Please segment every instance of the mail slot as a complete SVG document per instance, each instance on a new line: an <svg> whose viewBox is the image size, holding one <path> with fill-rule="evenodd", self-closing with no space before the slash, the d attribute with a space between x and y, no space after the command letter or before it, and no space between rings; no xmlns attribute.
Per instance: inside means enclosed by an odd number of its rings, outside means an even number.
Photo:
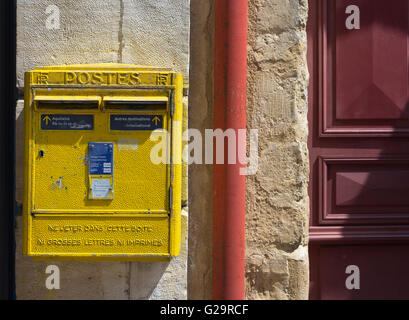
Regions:
<svg viewBox="0 0 409 320"><path fill-rule="evenodd" d="M179 254L181 237L181 192L182 114L183 80L181 75L166 69L117 64L40 67L25 74L25 160L23 217L24 229L23 253L38 259L83 260L165 261Z"/></svg>

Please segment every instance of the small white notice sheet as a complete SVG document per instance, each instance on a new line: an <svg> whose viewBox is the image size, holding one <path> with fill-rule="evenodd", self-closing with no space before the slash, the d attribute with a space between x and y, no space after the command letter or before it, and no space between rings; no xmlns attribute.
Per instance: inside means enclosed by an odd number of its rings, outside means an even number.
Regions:
<svg viewBox="0 0 409 320"><path fill-rule="evenodd" d="M111 180L109 179L97 179L93 178L92 181L91 185L92 191L92 198L110 198L111 194L110 192L111 190Z"/></svg>

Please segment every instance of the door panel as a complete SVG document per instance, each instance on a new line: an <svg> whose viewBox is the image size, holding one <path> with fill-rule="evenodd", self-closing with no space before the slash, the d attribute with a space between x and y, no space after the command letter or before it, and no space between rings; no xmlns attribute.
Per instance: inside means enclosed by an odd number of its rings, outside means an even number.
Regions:
<svg viewBox="0 0 409 320"><path fill-rule="evenodd" d="M372 299L399 299L407 296L408 292L407 282L400 280L409 278L409 259L399 260L403 256L409 257L409 245L356 245L320 246L318 261L321 267L320 272L321 285L320 298L323 299L349 300ZM354 276L353 272L346 274L345 271L348 266L359 266L360 272L360 281L359 290L348 290L346 284L348 276ZM344 274L346 277L334 277L334 274ZM391 264L390 261L400 261L400 263ZM349 283L353 283L352 278Z"/></svg>
<svg viewBox="0 0 409 320"><path fill-rule="evenodd" d="M409 113L408 106L409 92L407 84L408 76L408 40L407 33L409 25L407 0L394 0L393 4L384 0L318 0L316 6L320 12L316 12L319 22L318 45L317 50L321 51L319 61L322 72L318 75L323 84L322 89L321 118L322 116L321 136L349 136L405 134L409 134ZM346 20L351 15L345 13L349 6L359 7L360 29L349 30L346 26Z"/></svg>
<svg viewBox="0 0 409 320"><path fill-rule="evenodd" d="M311 202L310 235L311 283L310 295L314 299L326 299L409 298L409 275L407 261L409 261L409 113L408 58L409 0L311 0L308 27L308 60L310 75L309 104L309 141L311 172L309 191ZM347 268L355 264L360 270L361 285L359 290L346 288Z"/></svg>
<svg viewBox="0 0 409 320"><path fill-rule="evenodd" d="M336 120L342 120L369 120L378 119L382 121L408 118L408 114L405 110L408 99L408 89L407 82L408 76L407 53L408 7L407 0L394 0L393 5L388 1L376 1L372 0L358 1L342 0L342 1L329 1L329 13L335 13L335 35L331 40L335 48L335 73L334 78L335 84ZM345 27L346 19L345 8L352 4L358 6L361 14L359 30L349 30Z"/></svg>
<svg viewBox="0 0 409 320"><path fill-rule="evenodd" d="M320 165L319 173L321 186L319 192L322 196L322 205L320 215L320 225L347 225L397 224L409 224L409 159L359 158L326 158L320 157L318 161Z"/></svg>

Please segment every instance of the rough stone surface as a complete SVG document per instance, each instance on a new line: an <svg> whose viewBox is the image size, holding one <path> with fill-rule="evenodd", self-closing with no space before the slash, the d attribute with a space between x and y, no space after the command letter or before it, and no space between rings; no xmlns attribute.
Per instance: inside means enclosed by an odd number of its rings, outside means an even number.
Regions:
<svg viewBox="0 0 409 320"><path fill-rule="evenodd" d="M91 0L66 1L62 0L18 0L17 52L17 87L24 88L24 72L38 66L66 64L116 62L151 65L171 68L182 73L187 85L189 65L189 0L144 1L114 0L101 1ZM17 248L16 281L18 299L187 299L187 208L185 208L183 218L183 239L181 255L169 263L123 262L38 262L22 255L21 243L22 239L21 216L17 218ZM20 209L22 200L23 162L23 100L17 103L17 141L16 170L17 192L16 196ZM61 289L54 291L45 289L46 267L51 264L59 266L61 273ZM49 5L56 5L60 12L60 29L47 29L46 22L49 15L46 10ZM184 167L184 203L187 204L187 167ZM186 111L189 103L185 97L184 106Z"/></svg>
<svg viewBox="0 0 409 320"><path fill-rule="evenodd" d="M259 166L256 175L247 177L246 198L246 258L246 298L251 299L308 299L308 252L307 248L308 234L309 201L307 190L309 178L307 106L308 74L306 60L306 42L307 0L249 0L248 81L247 128L258 129L259 139Z"/></svg>
<svg viewBox="0 0 409 320"><path fill-rule="evenodd" d="M120 56L120 62L168 67L182 73L187 84L189 65L189 6L190 0L163 0L159 1L143 0L123 0L123 4L121 4L122 19L121 26L121 43L119 52ZM145 14L134 14L139 12Z"/></svg>
<svg viewBox="0 0 409 320"><path fill-rule="evenodd" d="M118 62L120 19L120 0L95 1L83 0L70 1L58 0L17 0L17 80L19 88L24 86L24 72L32 69L37 66L64 64ZM54 5L59 9L60 19L60 27L56 29L49 29L56 24L47 24L54 11L45 12L50 5Z"/></svg>
<svg viewBox="0 0 409 320"><path fill-rule="evenodd" d="M308 295L308 229L309 203L307 191L309 168L307 145L308 128L307 117L307 99L308 77L306 58L306 38L307 0L249 0L248 69L247 129L258 129L259 139L259 165L257 175L247 177L246 198L246 299L306 299ZM213 188L212 167L200 165L189 165L190 212L189 239L189 275L188 279L189 299L211 298L212 216L213 193L207 191ZM201 130L213 128L213 60L214 1L191 1L191 80L189 100L192 107L189 116L189 127Z"/></svg>
<svg viewBox="0 0 409 320"><path fill-rule="evenodd" d="M115 62L165 67L171 68L183 74L186 86L188 82L189 60L189 0L163 0L159 1L141 0L108 0L104 1L88 0L65 1L61 0L18 0L17 20L17 70L18 86L22 88L24 80L24 72L38 66L66 64ZM45 12L50 5L55 6L59 9L60 17L60 29L50 29L50 24L46 25L54 11Z"/></svg>

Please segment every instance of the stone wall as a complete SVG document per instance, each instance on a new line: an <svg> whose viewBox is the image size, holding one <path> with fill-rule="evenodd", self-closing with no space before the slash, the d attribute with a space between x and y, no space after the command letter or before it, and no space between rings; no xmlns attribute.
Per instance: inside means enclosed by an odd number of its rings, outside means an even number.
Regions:
<svg viewBox="0 0 409 320"><path fill-rule="evenodd" d="M188 84L189 58L190 0L163 0L159 1L141 0L77 0L73 1L55 0L18 0L17 35L17 86L21 92L24 85L24 72L38 66L66 64L95 63L113 62L168 67L182 73L186 85ZM18 299L187 299L187 207L183 210L182 222L183 230L181 255L169 263L125 262L37 262L22 255L21 209L17 219L17 241L16 282ZM23 156L23 101L19 100L17 107L17 200L20 207L22 202ZM52 291L45 289L46 267L51 264L59 266L61 274L61 289ZM183 203L187 204L187 169L185 165ZM187 118L187 96L184 100L185 118ZM55 20L56 8L59 12L59 21Z"/></svg>
<svg viewBox="0 0 409 320"><path fill-rule="evenodd" d="M306 59L306 26L308 11L308 0L249 0L248 82L247 127L259 130L259 167L256 175L248 177L246 181L246 295L248 299L308 299L308 237L309 203L307 190L309 178L309 164L307 144L308 130L307 114L308 110L307 100L308 74Z"/></svg>
<svg viewBox="0 0 409 320"><path fill-rule="evenodd" d="M309 203L307 190L309 178L307 103L308 75L306 59L306 45L307 0L249 0L247 129L258 129L259 139L259 164L257 174L247 177L246 184L246 299L307 299L309 278L308 265L308 237ZM212 252L212 216L213 184L212 167L203 165L191 165L189 169L190 189L189 269L188 286L190 299L211 298ZM191 46L190 127L201 130L213 128L214 1L192 1Z"/></svg>
<svg viewBox="0 0 409 320"><path fill-rule="evenodd" d="M259 167L256 175L247 177L246 206L246 298L251 299L306 299L308 295L308 221L309 213L307 189L309 169L307 144L307 98L308 76L306 61L306 40L307 0L249 0L248 85L247 128L259 130ZM112 0L106 1L18 0L18 87L22 87L23 72L39 65L104 62L115 62L147 64L171 67L184 74L186 85L190 58L189 127L201 130L213 128L214 1L192 0L189 10L189 0ZM21 216L18 217L17 296L22 299L106 299L185 299L211 299L212 251L213 178L211 165L190 165L189 170L189 202L186 187L183 202L189 204L189 255L187 249L186 240L180 257L171 263L85 262L57 262L61 269L62 290L49 292L44 286L46 266L51 263L35 262L21 255ZM17 199L21 203L22 195L22 101L18 102L17 113ZM45 29L46 7L55 4L60 8L61 27L58 31ZM189 56L189 14L191 21L191 39ZM183 222L187 225L187 209ZM187 96L184 107L187 112ZM183 176L187 176L186 165Z"/></svg>

